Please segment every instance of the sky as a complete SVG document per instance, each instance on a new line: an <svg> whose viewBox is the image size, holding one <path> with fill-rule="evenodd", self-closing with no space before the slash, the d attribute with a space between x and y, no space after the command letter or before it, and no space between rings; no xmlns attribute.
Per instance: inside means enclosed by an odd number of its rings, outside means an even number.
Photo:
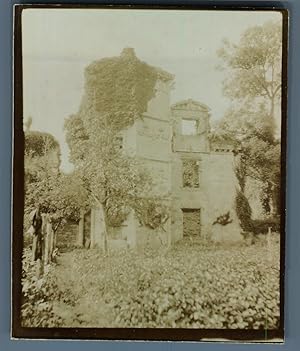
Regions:
<svg viewBox="0 0 300 351"><path fill-rule="evenodd" d="M171 103L191 98L210 106L212 119L221 118L231 102L222 95L222 82L226 73L215 68L220 62L216 53L225 38L232 42L238 42L241 34L248 28L280 17L281 13L272 11L226 11L154 10L54 9L25 9L22 14L23 68L23 90L24 120L31 116L33 120L31 129L49 132L56 137L61 146L62 170L68 172L73 168L68 159L68 151L63 128L65 118L78 111L84 87L84 68L92 62L105 57L118 56L124 47L133 47L138 58L152 65L160 67L175 75L175 86L171 93Z"/></svg>

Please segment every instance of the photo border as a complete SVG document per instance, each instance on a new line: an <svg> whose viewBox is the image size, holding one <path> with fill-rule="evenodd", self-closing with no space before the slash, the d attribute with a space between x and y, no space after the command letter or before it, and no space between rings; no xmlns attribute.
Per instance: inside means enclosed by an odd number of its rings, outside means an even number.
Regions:
<svg viewBox="0 0 300 351"><path fill-rule="evenodd" d="M140 340L167 341L220 341L281 342L284 337L284 300L286 220L286 163L287 142L286 138L287 132L287 91L288 29L289 12L278 3L278 7L227 5L216 6L212 5L130 5L68 4L62 3L60 4L26 4L14 6L14 44L13 48L14 56L13 64L14 68L13 102L14 106L13 137L13 199L12 208L13 212L12 256L12 338L45 339L57 339L114 340L127 340L131 341ZM281 207L280 266L280 324L277 330L219 329L148 328L30 328L22 327L20 318L21 304L21 287L22 265L23 237L24 193L24 147L23 114L22 27L22 12L27 9L128 9L137 10L141 9L158 10L184 10L239 11L281 11L283 24L282 49L282 93L281 110L282 114L281 137Z"/></svg>

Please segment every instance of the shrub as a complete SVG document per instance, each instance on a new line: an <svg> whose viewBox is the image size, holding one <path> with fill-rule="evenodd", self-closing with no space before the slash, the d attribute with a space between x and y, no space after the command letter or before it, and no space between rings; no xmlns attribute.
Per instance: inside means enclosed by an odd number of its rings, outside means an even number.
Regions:
<svg viewBox="0 0 300 351"><path fill-rule="evenodd" d="M273 217L275 218L271 218L260 220L252 220L252 230L254 234L264 234L268 233L268 228L271 227L272 232L280 232L280 217Z"/></svg>
<svg viewBox="0 0 300 351"><path fill-rule="evenodd" d="M246 197L241 191L237 191L236 200L236 212L240 222L240 225L243 231L247 232L251 232L252 230L252 218L251 220L252 211L247 198Z"/></svg>
<svg viewBox="0 0 300 351"><path fill-rule="evenodd" d="M236 197L236 212L240 222L241 229L247 234L253 233L254 235L263 234L267 234L269 226L273 232L280 232L280 218L279 216L271 218L263 219L258 219L254 220L251 218L252 214L251 208L249 204L248 200L244 194L240 191L238 191Z"/></svg>
<svg viewBox="0 0 300 351"><path fill-rule="evenodd" d="M45 152L49 152L51 150L59 150L59 144L58 142L51 134L43 132L35 131L29 131L31 132L26 132L25 137L25 154L27 155L31 154L33 156L41 156L45 155Z"/></svg>
<svg viewBox="0 0 300 351"><path fill-rule="evenodd" d="M62 299L62 295L59 290L52 273L53 267L48 267L48 270L41 277L37 277L38 263L31 260L31 250L25 249L23 254L22 279L22 295L21 318L22 327L60 327L63 321L61 317L55 314L53 307L54 305L54 301Z"/></svg>

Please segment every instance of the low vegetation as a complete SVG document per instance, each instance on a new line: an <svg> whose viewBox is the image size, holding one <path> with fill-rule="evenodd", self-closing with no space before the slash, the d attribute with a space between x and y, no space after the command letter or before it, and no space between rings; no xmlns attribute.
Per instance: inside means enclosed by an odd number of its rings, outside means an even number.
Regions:
<svg viewBox="0 0 300 351"><path fill-rule="evenodd" d="M55 276L53 273L53 267L49 266L49 270L40 277L37 271L41 268L39 263L31 261L31 249L24 249L22 265L22 299L21 316L22 326L27 327L57 327L61 326L62 321L61 317L55 314L53 310L53 301L61 297L55 280Z"/></svg>
<svg viewBox="0 0 300 351"><path fill-rule="evenodd" d="M263 238L252 246L219 247L184 241L176 245L169 252L147 250L141 254L126 251L121 254L104 257L99 250L77 250L64 254L64 263L51 273L60 291L51 297L57 317L57 322L64 326L83 327L152 327L209 328L273 329L278 327L279 321L279 241L274 236L271 241L272 249L268 250ZM51 315L53 311L45 311Z"/></svg>

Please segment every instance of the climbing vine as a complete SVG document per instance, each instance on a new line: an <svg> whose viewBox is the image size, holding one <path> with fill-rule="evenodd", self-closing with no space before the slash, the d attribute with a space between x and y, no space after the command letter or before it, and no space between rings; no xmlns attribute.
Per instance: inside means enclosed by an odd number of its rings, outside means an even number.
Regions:
<svg viewBox="0 0 300 351"><path fill-rule="evenodd" d="M252 218L252 211L248 200L245 194L245 190L247 171L247 160L243 154L239 157L239 161L235 168L235 174L237 178L239 186L236 190L235 205L236 212L241 228L245 232L251 232L253 227Z"/></svg>
<svg viewBox="0 0 300 351"><path fill-rule="evenodd" d="M138 216L143 216L142 223L154 229L165 220L153 207L158 208L158 201L150 202L152 181L145 176L133 157L131 158L123 151L122 146L117 148L115 142L118 138L122 140L122 131L133 125L135 121L142 118L148 107L148 102L155 96L157 80L167 81L173 79L170 74L141 61L136 57L133 49L128 48L123 51L119 57L107 58L96 61L89 65L85 71L85 90L78 113L69 117L65 122L66 139L70 149L70 159L74 164L77 172L83 180L90 195L91 201L102 207L105 214L106 226L119 226L126 218L131 209L135 210ZM148 198L141 209L138 205L143 198Z"/></svg>
<svg viewBox="0 0 300 351"><path fill-rule="evenodd" d="M164 225L169 218L169 208L158 199L152 198L147 199L142 199L138 201L134 207L137 217L140 223L141 224L151 229L156 229L160 228L165 231Z"/></svg>
<svg viewBox="0 0 300 351"><path fill-rule="evenodd" d="M253 228L252 221L252 211L247 198L246 197L244 193L239 190L237 190L236 198L235 201L237 217L238 217L242 230L246 232L251 232Z"/></svg>
<svg viewBox="0 0 300 351"><path fill-rule="evenodd" d="M86 68L85 75L85 96L81 107L80 114L83 119L92 119L95 123L93 114L97 115L96 121L103 127L108 126L112 130L119 131L131 125L146 112L148 103L155 95L155 87L159 74L168 78L168 74L164 73L140 60L135 56L133 49L128 48L123 50L119 57L107 58L94 62Z"/></svg>
<svg viewBox="0 0 300 351"><path fill-rule="evenodd" d="M230 218L230 211L228 211L228 212L217 217L215 221L214 220L213 225L218 224L222 225L224 226L233 222L233 220L234 219Z"/></svg>

